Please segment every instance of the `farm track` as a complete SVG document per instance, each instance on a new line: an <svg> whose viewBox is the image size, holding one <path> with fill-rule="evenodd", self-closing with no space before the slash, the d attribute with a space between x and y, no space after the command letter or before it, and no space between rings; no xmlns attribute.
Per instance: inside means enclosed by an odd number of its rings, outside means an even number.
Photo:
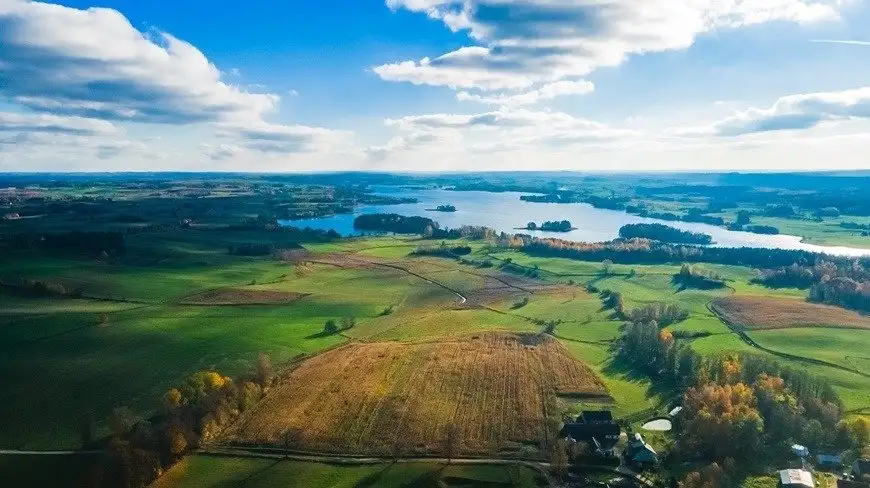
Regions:
<svg viewBox="0 0 870 488"><path fill-rule="evenodd" d="M866 378L870 378L870 373L851 368L838 364L818 359L812 358L786 353L765 347L758 343L748 335L740 324L735 324L730 321L722 314L715 309L711 302L706 306L710 312L720 320L735 334L745 343L754 348L782 358L815 365L828 367L855 374Z"/></svg>

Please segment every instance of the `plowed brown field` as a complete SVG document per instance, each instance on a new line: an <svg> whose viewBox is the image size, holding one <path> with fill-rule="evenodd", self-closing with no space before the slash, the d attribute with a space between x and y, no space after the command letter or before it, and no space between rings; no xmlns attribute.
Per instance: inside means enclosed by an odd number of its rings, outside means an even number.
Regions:
<svg viewBox="0 0 870 488"><path fill-rule="evenodd" d="M734 296L715 300L711 306L732 324L752 329L772 329L815 326L825 327L870 329L870 317L838 307L811 303L802 300L794 299L751 296Z"/></svg>
<svg viewBox="0 0 870 488"><path fill-rule="evenodd" d="M390 453L398 438L405 441L410 453L441 453L445 429L451 424L458 428L459 452L478 453L516 449L522 444L538 444L558 427L554 402L558 394L608 399L606 387L585 364L576 360L556 341L532 335L516 335L491 333L450 341L411 343L386 342L353 344L315 357L302 364L229 432L227 440L250 444L281 444L285 432L295 432L294 437L302 449L356 453Z"/></svg>
<svg viewBox="0 0 870 488"><path fill-rule="evenodd" d="M240 305L263 304L273 304L290 303L304 297L306 295L298 293L275 291L232 288L211 290L187 297L183 300L182 304L201 305Z"/></svg>

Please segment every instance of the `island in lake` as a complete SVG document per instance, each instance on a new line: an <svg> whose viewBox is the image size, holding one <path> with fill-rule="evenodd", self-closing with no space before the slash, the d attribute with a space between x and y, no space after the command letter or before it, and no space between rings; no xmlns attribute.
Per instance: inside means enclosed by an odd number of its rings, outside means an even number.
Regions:
<svg viewBox="0 0 870 488"><path fill-rule="evenodd" d="M655 223L647 224L629 224L622 227L619 232L620 237L625 239L640 238L655 240L668 243L685 244L695 244L708 245L712 243L712 236L706 234L686 231L665 225Z"/></svg>
<svg viewBox="0 0 870 488"><path fill-rule="evenodd" d="M566 220L561 221L546 221L539 225L534 222L530 222L524 227L520 229L536 231L559 232L569 232L577 229L572 226L571 222Z"/></svg>
<svg viewBox="0 0 870 488"><path fill-rule="evenodd" d="M448 212L452 213L457 211L456 207L452 205L440 205L433 209L426 209L426 211L444 212Z"/></svg>

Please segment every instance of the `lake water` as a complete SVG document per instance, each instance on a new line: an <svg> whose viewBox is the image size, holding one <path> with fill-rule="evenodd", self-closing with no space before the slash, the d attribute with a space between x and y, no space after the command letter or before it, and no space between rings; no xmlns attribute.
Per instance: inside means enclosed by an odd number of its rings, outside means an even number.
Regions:
<svg viewBox="0 0 870 488"><path fill-rule="evenodd" d="M786 235L766 235L733 231L707 224L663 221L657 219L643 218L620 211L597 209L587 204L557 204L524 202L520 200L521 193L508 192L498 193L489 192L409 189L394 187L379 187L377 193L397 197L415 197L419 203L392 205L365 205L357 207L353 214L338 215L322 218L282 221L282 225L333 230L344 236L360 235L353 227L353 220L357 215L376 213L395 213L407 216L417 215L428 217L438 222L442 228L456 228L464 225L485 226L508 233L524 233L544 237L551 237L580 242L600 242L615 239L623 225L634 223L662 223L676 228L712 235L716 247L750 247L801 250L847 256L870 256L870 249L814 245L801 242L801 237ZM567 233L519 230L529 222L541 223L548 220L568 220L578 229ZM458 210L452 213L426 211L442 204L453 204Z"/></svg>

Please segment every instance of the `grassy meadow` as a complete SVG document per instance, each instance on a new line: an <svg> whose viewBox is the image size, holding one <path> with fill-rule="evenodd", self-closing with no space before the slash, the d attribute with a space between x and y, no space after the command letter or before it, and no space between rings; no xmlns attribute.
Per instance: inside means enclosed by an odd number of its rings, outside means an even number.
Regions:
<svg viewBox="0 0 870 488"><path fill-rule="evenodd" d="M296 487L327 486L337 488L359 488L363 487L398 488L451 486L505 488L533 488L546 485L545 481L538 472L526 467L487 465L442 465L435 463L408 463L361 465L346 465L267 459L237 458L194 455L182 460L154 484L152 488L227 488L241 485L252 488L280 486L290 488Z"/></svg>
<svg viewBox="0 0 870 488"><path fill-rule="evenodd" d="M618 416L661 406L662 396L647 382L615 367L610 358L609 345L619 336L621 324L602 308L599 296L586 292L585 286L622 292L628 309L658 302L673 303L689 311L689 318L671 329L702 336L692 341L698 351L752 350L707 308L712 300L729 296L799 297L800 290L771 290L749 283L754 271L735 266L705 266L727 279L727 288L719 290L681 290L670 281L678 266L613 266L605 276L600 263L532 257L516 252L493 252L476 242L474 258L490 256L496 264L508 258L522 266L539 267L539 281L439 258L408 258L408 253L426 241L408 237L361 238L306 245L311 256L288 261L227 255L227 241L214 242L195 231L160 237L130 235L128 255L117 262L43 256L37 260L13 254L2 257L0 275L6 282L20 277L49 279L80 290L84 298L28 298L7 288L0 291L0 335L3 339L0 368L8 374L0 414L10 422L0 437L0 444L17 448L54 448L78 445L78 417L91 411L103 433L107 431L106 419L113 408L124 404L143 416L154 412L164 391L195 371L212 368L233 376L250 370L259 352L267 352L277 364L350 341L419 341L490 331L521 333L541 331L541 322L560 321L553 332L573 356L589 364L609 389ZM841 331L822 327L814 331L788 330L752 334L759 343L774 350L858 368L867 366L867 357L842 351L859 351L866 331ZM185 305L186 299L199 293L226 289L300 294L301 299L281 304ZM849 409L870 407L870 382L859 375L827 367L791 362L828 377L842 393ZM333 336L322 333L325 320L356 317L357 326ZM401 263L403 270L381 264ZM470 301L461 305L457 292Z"/></svg>

